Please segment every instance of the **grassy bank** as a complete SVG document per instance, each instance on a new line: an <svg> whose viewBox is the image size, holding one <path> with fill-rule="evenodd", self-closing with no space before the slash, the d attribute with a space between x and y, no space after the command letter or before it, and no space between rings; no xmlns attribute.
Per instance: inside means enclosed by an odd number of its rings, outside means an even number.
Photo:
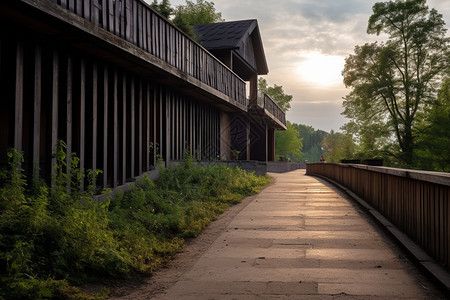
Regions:
<svg viewBox="0 0 450 300"><path fill-rule="evenodd" d="M216 164L206 167L197 166L189 159L181 166L161 170L160 177L155 183L146 177L127 192L120 192L106 202L98 203L93 200L96 172L86 172L89 179L85 192L79 192L80 182L85 175L77 166L77 158L73 156L70 164L66 165L65 151L61 146L56 154L58 165L54 186L48 187L36 178L28 187L18 168L23 155L15 150L9 151L10 169L1 171L2 185L0 192L0 299L100 299L106 297L109 291L105 290L96 295L85 295L76 287L99 278L126 278L136 273L149 274L184 246L184 239L194 237L229 206L240 202L243 197L256 193L271 180L267 177L258 177L239 169ZM71 175L67 176L67 169Z"/></svg>

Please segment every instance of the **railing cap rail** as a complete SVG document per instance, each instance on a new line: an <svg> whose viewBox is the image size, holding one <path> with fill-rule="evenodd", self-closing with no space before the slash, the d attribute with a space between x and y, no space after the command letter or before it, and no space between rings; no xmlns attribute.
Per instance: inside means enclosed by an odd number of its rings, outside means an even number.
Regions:
<svg viewBox="0 0 450 300"><path fill-rule="evenodd" d="M450 173L418 170L406 169L377 166L372 166L357 164L325 163L326 164L333 164L338 165L342 167L349 167L368 170L369 171L381 173L395 176L413 179L433 183L448 186L450 186ZM310 164L324 164L323 162L321 163L307 163Z"/></svg>

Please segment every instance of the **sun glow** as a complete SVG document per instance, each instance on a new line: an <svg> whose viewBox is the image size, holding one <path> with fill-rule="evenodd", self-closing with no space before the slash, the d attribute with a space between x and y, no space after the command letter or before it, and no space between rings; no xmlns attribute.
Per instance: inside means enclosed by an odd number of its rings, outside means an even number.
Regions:
<svg viewBox="0 0 450 300"><path fill-rule="evenodd" d="M295 69L296 73L300 75L302 81L306 82L311 85L324 88L325 87L339 86L342 82L342 77L341 73L344 67L344 58L340 56L325 55L318 52L309 52L301 55L302 60Z"/></svg>

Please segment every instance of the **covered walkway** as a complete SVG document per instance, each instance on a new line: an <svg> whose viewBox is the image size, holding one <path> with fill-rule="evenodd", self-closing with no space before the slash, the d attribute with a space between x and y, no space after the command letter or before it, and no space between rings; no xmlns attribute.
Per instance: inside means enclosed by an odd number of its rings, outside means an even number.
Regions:
<svg viewBox="0 0 450 300"><path fill-rule="evenodd" d="M405 256L405 255L365 213L362 209L326 183L305 175L305 169L287 173L273 174L274 182L259 194L249 198L226 213L214 223L164 270L152 277L149 282L121 299L310 299L445 299L436 289Z"/></svg>

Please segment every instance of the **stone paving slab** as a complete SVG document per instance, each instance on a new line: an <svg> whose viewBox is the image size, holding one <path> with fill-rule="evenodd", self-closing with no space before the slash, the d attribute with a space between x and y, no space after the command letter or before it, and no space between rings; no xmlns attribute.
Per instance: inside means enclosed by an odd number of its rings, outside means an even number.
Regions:
<svg viewBox="0 0 450 300"><path fill-rule="evenodd" d="M333 188L312 177L306 176L304 170L298 170L287 173L272 173L275 182L260 193L232 219L205 252L199 253L198 258L188 270L184 271L170 287L153 296L156 299L349 299L446 299L443 295L428 281L394 244L357 205L347 199Z"/></svg>

